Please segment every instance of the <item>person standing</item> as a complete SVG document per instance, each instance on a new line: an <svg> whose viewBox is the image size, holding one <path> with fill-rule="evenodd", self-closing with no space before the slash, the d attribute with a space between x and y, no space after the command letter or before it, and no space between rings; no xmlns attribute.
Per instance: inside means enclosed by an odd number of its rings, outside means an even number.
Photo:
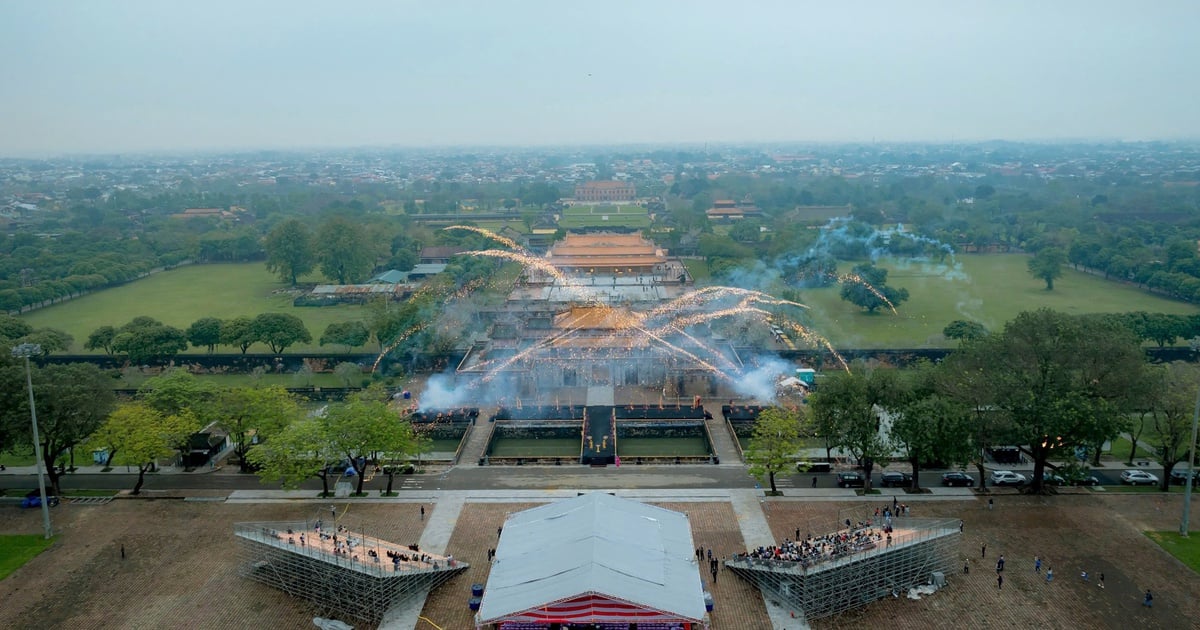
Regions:
<svg viewBox="0 0 1200 630"><path fill-rule="evenodd" d="M1042 563L1040 556L1035 556L1035 573L1039 573L1040 575L1040 570Z"/></svg>
<svg viewBox="0 0 1200 630"><path fill-rule="evenodd" d="M987 546L985 542L981 547L981 558L986 559L986 548Z"/></svg>
<svg viewBox="0 0 1200 630"><path fill-rule="evenodd" d="M1002 573L1004 569L1005 561L1004 556L1002 553L997 561L996 568L997 573Z"/></svg>
<svg viewBox="0 0 1200 630"><path fill-rule="evenodd" d="M1002 591L1003 579L1003 575L1002 573L998 573L997 577L997 581L998 589Z"/></svg>
<svg viewBox="0 0 1200 630"><path fill-rule="evenodd" d="M1152 607L1153 597L1151 591L1147 589L1144 596L1143 605L1146 607Z"/></svg>
<svg viewBox="0 0 1200 630"><path fill-rule="evenodd" d="M815 475L812 479L812 488L816 488L818 483L818 479Z"/></svg>
<svg viewBox="0 0 1200 630"><path fill-rule="evenodd" d="M1103 589L1105 588L1104 575L1103 573L1100 573L1098 577L1098 586Z"/></svg>
<svg viewBox="0 0 1200 630"><path fill-rule="evenodd" d="M993 498L989 498L988 503L988 510L992 510L994 505L994 501Z"/></svg>
<svg viewBox="0 0 1200 630"><path fill-rule="evenodd" d="M1052 568L1048 567L1047 570L1046 576L1046 580L1048 583L1053 581L1053 572Z"/></svg>
<svg viewBox="0 0 1200 630"><path fill-rule="evenodd" d="M963 520L960 520L959 529L960 533L963 533L965 524Z"/></svg>
<svg viewBox="0 0 1200 630"><path fill-rule="evenodd" d="M123 561L126 557L125 546L122 544L120 547L120 556Z"/></svg>
<svg viewBox="0 0 1200 630"><path fill-rule="evenodd" d="M423 505L421 505L420 508L420 520L423 521L425 517L425 509Z"/></svg>

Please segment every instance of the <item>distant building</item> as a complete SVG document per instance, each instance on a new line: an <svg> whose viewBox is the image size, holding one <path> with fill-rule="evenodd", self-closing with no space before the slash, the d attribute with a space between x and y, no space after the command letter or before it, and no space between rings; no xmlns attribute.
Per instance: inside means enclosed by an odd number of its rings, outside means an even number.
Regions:
<svg viewBox="0 0 1200 630"><path fill-rule="evenodd" d="M439 264L444 265L449 263L450 259L468 250L465 248L457 246L430 246L421 248L419 255L419 262L423 264Z"/></svg>
<svg viewBox="0 0 1200 630"><path fill-rule="evenodd" d="M575 201L589 203L600 202L611 203L622 202L633 202L636 198L636 189L632 183L620 181L591 181L579 184L575 188Z"/></svg>
<svg viewBox="0 0 1200 630"><path fill-rule="evenodd" d="M739 202L732 200L716 200L706 212L707 218L711 221L730 221L760 216L761 212L750 197L746 198Z"/></svg>

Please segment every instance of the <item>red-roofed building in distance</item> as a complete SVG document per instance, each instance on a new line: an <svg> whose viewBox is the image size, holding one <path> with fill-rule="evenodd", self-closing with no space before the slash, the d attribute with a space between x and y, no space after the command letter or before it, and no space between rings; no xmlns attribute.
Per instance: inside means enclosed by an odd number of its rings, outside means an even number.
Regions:
<svg viewBox="0 0 1200 630"><path fill-rule="evenodd" d="M636 190L634 184L630 182L606 180L608 181L592 181L579 184L575 187L575 201L581 203L608 203L633 202L636 197Z"/></svg>

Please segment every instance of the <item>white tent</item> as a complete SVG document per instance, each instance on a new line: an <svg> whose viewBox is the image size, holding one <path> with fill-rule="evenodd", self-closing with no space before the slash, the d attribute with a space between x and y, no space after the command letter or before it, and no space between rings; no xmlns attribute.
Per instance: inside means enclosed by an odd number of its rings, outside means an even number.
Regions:
<svg viewBox="0 0 1200 630"><path fill-rule="evenodd" d="M490 623L594 623L601 622L688 623L706 627L703 589L689 522L684 514L601 493L592 493L514 514L506 521L476 619L477 628Z"/></svg>

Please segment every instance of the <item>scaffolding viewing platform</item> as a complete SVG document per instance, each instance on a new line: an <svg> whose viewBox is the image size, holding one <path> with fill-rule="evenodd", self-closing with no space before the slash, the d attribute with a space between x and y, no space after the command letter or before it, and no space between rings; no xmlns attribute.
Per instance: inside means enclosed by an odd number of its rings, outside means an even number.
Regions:
<svg viewBox="0 0 1200 630"><path fill-rule="evenodd" d="M434 588L470 566L451 557L422 552L416 545L402 546L341 527L329 530L321 529L320 521L268 522L234 524L234 530L240 549L239 574L309 601L332 612L377 623L390 608L412 596Z"/></svg>
<svg viewBox="0 0 1200 630"><path fill-rule="evenodd" d="M883 531L881 527L853 528L838 531L821 538L821 545L827 548L838 546L833 553L819 551L793 559L775 559L743 554L725 562L726 567L784 605L803 611L808 619L825 617L863 606L888 596L902 595L913 587L933 583L940 587L954 566L954 554L961 534L956 519L927 519L902 517L895 520L888 539L874 533ZM850 544L836 545L831 541L849 537ZM855 541L854 536L861 536L861 542Z"/></svg>

